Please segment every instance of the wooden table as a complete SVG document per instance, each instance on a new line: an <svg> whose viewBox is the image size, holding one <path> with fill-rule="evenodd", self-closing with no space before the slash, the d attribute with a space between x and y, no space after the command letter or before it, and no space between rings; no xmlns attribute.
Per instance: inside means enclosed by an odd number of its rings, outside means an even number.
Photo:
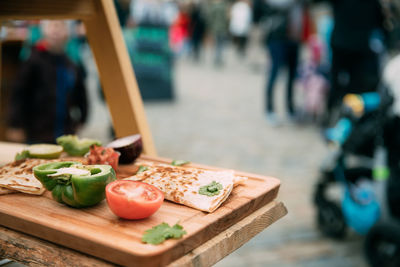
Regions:
<svg viewBox="0 0 400 267"><path fill-rule="evenodd" d="M211 266L241 246L267 227L285 215L287 211L283 203L276 201L271 202L257 210L248 216L190 252L176 261L172 262L169 266ZM0 226L0 257L12 259L27 265L36 266L40 265L51 266L111 266L112 264L99 259L26 234L19 232ZM4 164L13 160L14 155L22 149L24 145L0 142L0 164Z"/></svg>

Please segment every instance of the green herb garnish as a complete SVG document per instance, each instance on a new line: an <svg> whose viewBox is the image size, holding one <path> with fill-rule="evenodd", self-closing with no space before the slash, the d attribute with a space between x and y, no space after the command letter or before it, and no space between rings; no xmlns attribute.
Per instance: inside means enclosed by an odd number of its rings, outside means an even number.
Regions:
<svg viewBox="0 0 400 267"><path fill-rule="evenodd" d="M171 227L166 223L164 222L150 229L146 230L142 238L142 242L151 244L156 245L161 243L168 239L178 239L182 237L186 232L181 225L177 224L176 224L172 227Z"/></svg>
<svg viewBox="0 0 400 267"><path fill-rule="evenodd" d="M182 160L173 160L171 164L171 165L176 166L182 166L190 163L190 161Z"/></svg>
<svg viewBox="0 0 400 267"><path fill-rule="evenodd" d="M210 196L213 196L218 195L223 188L222 184L218 183L215 181L213 181L213 182L207 185L200 187L199 192L199 194Z"/></svg>
<svg viewBox="0 0 400 267"><path fill-rule="evenodd" d="M24 150L19 153L17 153L15 157L15 161L22 160L26 159L30 157L30 154L28 150Z"/></svg>
<svg viewBox="0 0 400 267"><path fill-rule="evenodd" d="M140 167L139 165L139 168L136 174L142 173L143 172L149 169L149 167L141 165Z"/></svg>

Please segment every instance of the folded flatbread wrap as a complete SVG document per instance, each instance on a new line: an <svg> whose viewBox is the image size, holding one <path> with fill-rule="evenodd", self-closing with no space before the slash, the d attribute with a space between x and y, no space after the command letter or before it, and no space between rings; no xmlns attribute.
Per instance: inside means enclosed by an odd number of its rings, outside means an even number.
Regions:
<svg viewBox="0 0 400 267"><path fill-rule="evenodd" d="M1 187L0 188L0 195L11 194L11 193L15 193L18 191L8 189Z"/></svg>
<svg viewBox="0 0 400 267"><path fill-rule="evenodd" d="M212 171L208 170L173 166L163 164L153 165L155 164L148 165L147 170L125 179L129 180L140 181L153 185L165 193L165 199L197 209L208 212L213 212L227 199L233 188L235 182L239 182L244 179L239 179L235 176L233 171ZM217 195L205 195L199 193L201 187L206 186L214 182L219 183L222 187Z"/></svg>
<svg viewBox="0 0 400 267"><path fill-rule="evenodd" d="M46 162L46 160L36 159L28 159L24 160L17 161L7 164L0 168L0 187L3 189L14 190L30 194L39 195L43 194L45 190L43 186L35 177L32 170L34 166ZM0 193L10 193L10 191L2 190L1 189Z"/></svg>
<svg viewBox="0 0 400 267"><path fill-rule="evenodd" d="M32 168L40 164L57 161L65 161L72 160L81 162L85 162L85 159L81 158L64 158L62 159L51 160L39 159L28 159L16 161L13 162L0 167L0 195L7 194L15 192L20 192L37 195L41 195L44 193L45 189L41 183L36 178L33 173Z"/></svg>

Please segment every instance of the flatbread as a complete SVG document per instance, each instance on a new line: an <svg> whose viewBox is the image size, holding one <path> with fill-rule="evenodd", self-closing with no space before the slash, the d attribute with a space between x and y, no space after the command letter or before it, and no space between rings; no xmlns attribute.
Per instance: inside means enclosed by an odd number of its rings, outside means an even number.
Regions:
<svg viewBox="0 0 400 267"><path fill-rule="evenodd" d="M215 171L200 169L174 166L163 164L150 164L148 170L124 179L128 180L141 181L153 185L164 192L165 198L170 201L188 206L202 211L211 212L215 211L229 196L233 188L235 180L239 182L243 180L236 177L235 178L234 171ZM214 181L221 184L222 188L218 195L210 196L199 194L200 187L208 185Z"/></svg>
<svg viewBox="0 0 400 267"><path fill-rule="evenodd" d="M11 192L7 190L13 190L25 193L37 195L42 195L45 190L44 186L36 178L33 173L33 167L42 164L50 162L63 161L67 161L71 160L76 161L83 163L86 163L86 159L82 158L70 158L65 158L52 160L38 159L28 159L16 161L5 165L0 168L0 194L11 193Z"/></svg>
<svg viewBox="0 0 400 267"><path fill-rule="evenodd" d="M35 159L27 159L13 162L6 165L0 168L0 187L30 194L39 195L43 194L45 190L43 186L35 177L32 169L37 165L47 162L49 160Z"/></svg>
<svg viewBox="0 0 400 267"><path fill-rule="evenodd" d="M176 166L170 165L162 163L158 163L150 161L138 159L139 160L136 160L134 165L136 165L139 170L140 165L141 166L145 166L149 167L154 166L152 167L159 166L178 167ZM235 187L242 184L249 179L248 178L248 177L236 175L235 174L233 170L229 170L229 171L234 173L233 183L234 187ZM184 166L178 166L181 168L189 169L189 170L194 168L190 167L186 167L186 165L182 165ZM200 168L195 168L198 169L202 169Z"/></svg>
<svg viewBox="0 0 400 267"><path fill-rule="evenodd" d="M2 195L14 193L19 192L17 191L1 187L0 188L0 195Z"/></svg>

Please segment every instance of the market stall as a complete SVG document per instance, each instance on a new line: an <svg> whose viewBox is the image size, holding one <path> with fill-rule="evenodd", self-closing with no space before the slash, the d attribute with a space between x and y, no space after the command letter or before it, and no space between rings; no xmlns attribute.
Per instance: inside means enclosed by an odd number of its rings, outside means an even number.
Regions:
<svg viewBox="0 0 400 267"><path fill-rule="evenodd" d="M159 211L149 218L140 221L118 219L108 208L105 201L93 207L81 209L73 209L53 201L51 192L47 191L41 197L17 193L0 196L0 257L8 258L28 264L36 264L49 266L75 266L79 261L79 266L89 266L113 264L128 266L191 266L195 265L208 266L215 263L245 243L272 223L284 216L287 212L283 204L275 200L278 194L280 183L279 179L235 171L235 177L245 178L242 183L229 191L224 202L218 209L206 212L165 200ZM88 40L93 50L117 137L140 133L143 140L143 153L139 159L150 164L169 164L172 160L157 157L145 116L141 98L118 23L112 0L95 1L91 0L36 1L34 6L28 0L10 1L0 1L0 19L18 19L67 18L82 19L87 29ZM145 230L163 222L172 224L179 222L185 230L183 237L175 240L169 240L159 245L143 244L141 237ZM21 151L25 146L20 144L0 143L0 165L12 162L16 153ZM121 179L139 173L134 164L126 164L116 168L116 178ZM214 167L188 163L187 167L197 172L218 171L230 173L230 171ZM182 173L190 170L185 166L181 168Z"/></svg>

